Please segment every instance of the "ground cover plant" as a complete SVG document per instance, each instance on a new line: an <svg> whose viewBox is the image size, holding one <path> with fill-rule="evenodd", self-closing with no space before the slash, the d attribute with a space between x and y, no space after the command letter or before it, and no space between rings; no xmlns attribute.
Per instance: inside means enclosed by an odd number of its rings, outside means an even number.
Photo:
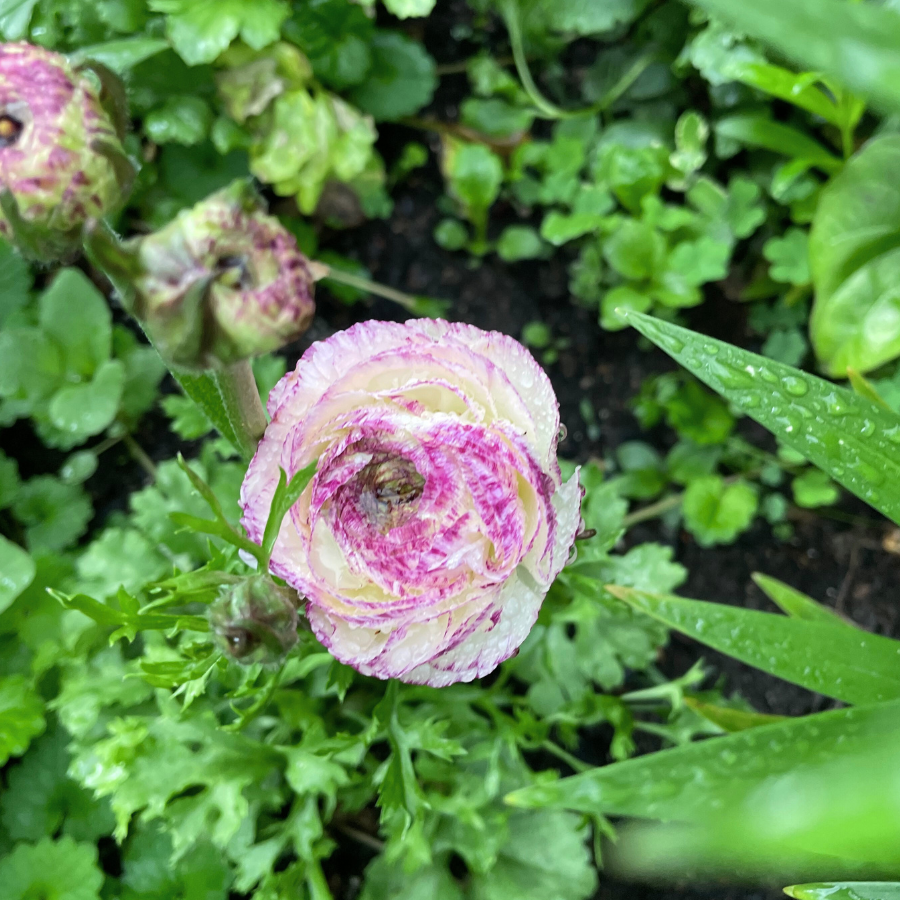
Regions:
<svg viewBox="0 0 900 900"><path fill-rule="evenodd" d="M703 896L701 883L738 876L802 898L897 896L897 619L849 621L847 609L890 610L889 601L850 590L863 546L896 553L896 536L850 494L898 525L897 234L894 48L900 14L889 2L770 0L739 10L720 0L571 2L351 0L0 0L0 764L0 893L12 900L523 898L655 897L638 879L677 879L665 896ZM784 615L740 606L748 581L726 572L730 551L754 558L756 584ZM806 539L843 523L853 544L846 574ZM799 687L793 695L747 679L727 656ZM684 367L674 371L650 346L655 343Z"/></svg>

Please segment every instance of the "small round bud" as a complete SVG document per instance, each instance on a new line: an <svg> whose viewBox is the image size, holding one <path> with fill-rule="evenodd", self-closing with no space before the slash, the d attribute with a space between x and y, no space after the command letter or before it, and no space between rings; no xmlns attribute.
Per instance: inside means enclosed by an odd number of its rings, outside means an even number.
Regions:
<svg viewBox="0 0 900 900"><path fill-rule="evenodd" d="M122 147L116 125L101 101L101 78L94 73L74 68L62 55L24 43L0 44L0 233L17 244L25 255L46 260L64 257L80 247L81 230L87 220L101 218L123 205L135 173Z"/></svg>
<svg viewBox="0 0 900 900"><path fill-rule="evenodd" d="M295 238L277 219L263 212L259 199L248 183L241 180L203 200L156 233L127 242L126 249L135 255L138 273L132 282L136 294L134 310L162 355L175 364L186 368L215 368L278 349L304 333L314 317L313 278L307 259L298 250Z"/></svg>
<svg viewBox="0 0 900 900"><path fill-rule="evenodd" d="M223 652L239 663L276 662L294 647L298 639L297 595L292 589L279 586L266 576L253 576L236 585L224 588L208 611L213 632Z"/></svg>

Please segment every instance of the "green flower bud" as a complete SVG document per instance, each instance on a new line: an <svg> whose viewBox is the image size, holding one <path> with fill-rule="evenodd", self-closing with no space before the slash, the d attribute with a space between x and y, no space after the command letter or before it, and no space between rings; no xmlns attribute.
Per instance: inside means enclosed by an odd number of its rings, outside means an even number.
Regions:
<svg viewBox="0 0 900 900"><path fill-rule="evenodd" d="M278 661L296 645L298 639L297 630L299 618L297 612L298 596L292 589L276 585L268 576L253 576L236 585L225 587L208 611L213 633L223 652L241 664L259 662L272 663Z"/></svg>
<svg viewBox="0 0 900 900"><path fill-rule="evenodd" d="M134 291L133 310L162 355L173 364L186 368L216 368L281 348L307 330L314 316L313 277L308 261L298 250L295 238L277 219L264 213L259 198L249 184L241 180L203 200L156 233L127 241L123 247L134 263L126 276Z"/></svg>
<svg viewBox="0 0 900 900"><path fill-rule="evenodd" d="M0 233L17 244L25 255L46 260L68 256L80 246L82 228L89 219L101 218L123 205L135 172L124 152L115 123L101 101L104 83L114 76L97 66L94 72L76 69L61 55L24 43L0 44Z"/></svg>

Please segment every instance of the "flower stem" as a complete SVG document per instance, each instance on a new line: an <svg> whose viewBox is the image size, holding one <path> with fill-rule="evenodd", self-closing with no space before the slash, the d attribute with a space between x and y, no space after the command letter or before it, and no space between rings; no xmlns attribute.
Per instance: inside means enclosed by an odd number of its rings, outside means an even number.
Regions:
<svg viewBox="0 0 900 900"><path fill-rule="evenodd" d="M311 266L316 281L328 278L340 283L381 297L396 303L414 315L441 315L443 307L447 305L442 301L413 296L358 275L334 268L319 261L314 261Z"/></svg>
<svg viewBox="0 0 900 900"><path fill-rule="evenodd" d="M250 363L245 360L222 369L213 369L199 372L187 371L170 365L170 370L185 392L203 411L215 427L238 451L245 460L251 459L265 430L267 421Z"/></svg>

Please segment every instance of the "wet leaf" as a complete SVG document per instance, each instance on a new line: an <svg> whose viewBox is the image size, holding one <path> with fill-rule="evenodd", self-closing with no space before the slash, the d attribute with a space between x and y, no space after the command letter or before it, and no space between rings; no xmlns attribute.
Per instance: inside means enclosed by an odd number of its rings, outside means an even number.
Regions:
<svg viewBox="0 0 900 900"><path fill-rule="evenodd" d="M0 535L0 613L8 608L19 595L29 586L35 575L35 563L29 554L22 548Z"/></svg>
<svg viewBox="0 0 900 900"><path fill-rule="evenodd" d="M837 627L829 622L804 620L760 611L620 587L606 587L609 591L635 609L715 649L775 676L848 703L868 703L900 697L900 642L849 627Z"/></svg>
<svg viewBox="0 0 900 900"><path fill-rule="evenodd" d="M772 431L782 443L801 454L849 490L900 524L900 417L865 398L812 375L727 344L641 314L625 312L626 320L744 413Z"/></svg>
<svg viewBox="0 0 900 900"><path fill-rule="evenodd" d="M801 766L831 763L854 758L888 736L896 735L900 700L869 706L847 708L766 725L612 764L561 780L520 789L507 796L506 801L516 806L535 808L564 808L583 812L700 822L725 804L730 792L742 793L772 777L784 775Z"/></svg>

